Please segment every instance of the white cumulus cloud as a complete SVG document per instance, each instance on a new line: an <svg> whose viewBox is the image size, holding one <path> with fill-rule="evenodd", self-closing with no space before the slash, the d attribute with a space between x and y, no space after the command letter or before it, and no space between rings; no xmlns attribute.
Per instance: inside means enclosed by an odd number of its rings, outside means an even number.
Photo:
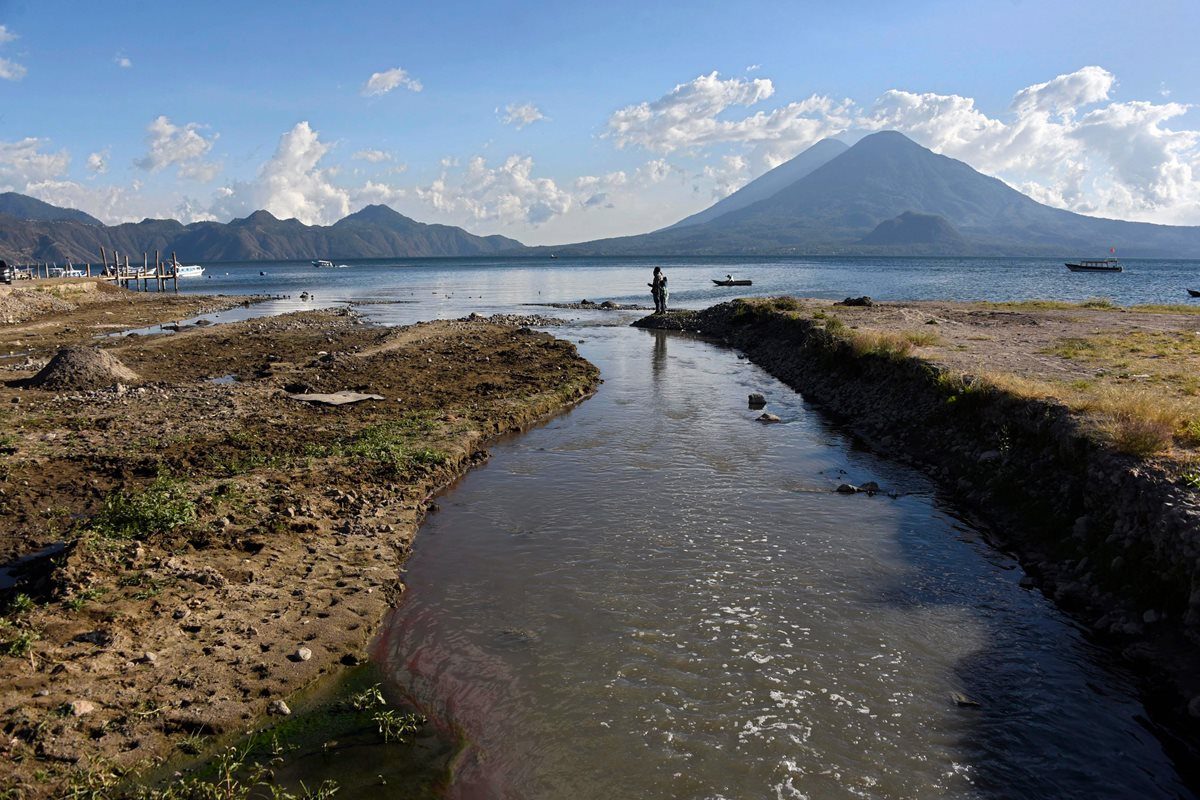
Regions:
<svg viewBox="0 0 1200 800"><path fill-rule="evenodd" d="M108 169L108 151L93 152L88 155L86 163L89 171L97 175L106 173Z"/></svg>
<svg viewBox="0 0 1200 800"><path fill-rule="evenodd" d="M200 131L205 127L197 123L190 123L181 126L174 124L167 116L158 116L147 127L148 152L146 156L134 162L137 167L150 172L158 172L174 164L180 177L205 182L213 179L220 170L220 165L205 160L217 138L217 133L207 139Z"/></svg>
<svg viewBox="0 0 1200 800"><path fill-rule="evenodd" d="M391 160L392 156L389 152L376 149L365 149L355 152L352 156L353 159L374 163L379 163Z"/></svg>
<svg viewBox="0 0 1200 800"><path fill-rule="evenodd" d="M403 87L415 92L421 92L423 87L420 81L414 78L404 69L397 67L385 71L373 73L363 86L360 93L365 96L377 96L385 94L399 87Z"/></svg>
<svg viewBox="0 0 1200 800"><path fill-rule="evenodd" d="M122 54L119 54L114 57L114 63L120 67L126 69L131 68L133 65L130 58Z"/></svg>
<svg viewBox="0 0 1200 800"><path fill-rule="evenodd" d="M66 173L70 163L70 154L65 150L50 152L42 149L49 144L47 140L31 137L27 137L20 140L9 142L0 141L0 184L7 190L23 192L27 185L57 178Z"/></svg>
<svg viewBox="0 0 1200 800"><path fill-rule="evenodd" d="M502 114L498 108L497 112L503 124L515 126L519 130L538 121L547 119L543 113L532 103L517 104L513 103L506 106Z"/></svg>
<svg viewBox="0 0 1200 800"><path fill-rule="evenodd" d="M27 73L26 68L20 64L5 58L0 58L0 79L15 81L22 79ZM6 26L0 24L0 45L6 44L13 41L18 37L15 34L8 30Z"/></svg>
<svg viewBox="0 0 1200 800"><path fill-rule="evenodd" d="M463 169L452 172L448 166L432 184L415 189L419 198L440 213L466 217L476 221L490 221L513 225L539 225L569 211L575 201L572 193L559 187L553 179L533 176L533 158L526 156L511 155L496 167L489 166L485 158L478 156L471 158Z"/></svg>
<svg viewBox="0 0 1200 800"><path fill-rule="evenodd" d="M295 218L307 224L330 224L369 203L390 203L406 195L405 190L370 180L362 186L349 188L334 183L336 167L322 167L321 163L331 148L306 121L301 121L281 136L277 149L270 159L262 165L256 177L252 181L234 183L219 190L211 211L219 219L244 216L262 208L283 219Z"/></svg>
<svg viewBox="0 0 1200 800"><path fill-rule="evenodd" d="M770 78L739 78L721 79L716 71L677 86L659 99L627 106L613 113L608 119L604 136L613 140L620 149L632 146L667 155L676 151L693 152L715 146L733 144L751 146L757 161L766 166L778 165L817 140L845 131L853 124L853 106L849 101L814 95L802 101L791 102L767 112L762 111L731 119L729 111L737 106L751 106L771 98L776 90Z"/></svg>

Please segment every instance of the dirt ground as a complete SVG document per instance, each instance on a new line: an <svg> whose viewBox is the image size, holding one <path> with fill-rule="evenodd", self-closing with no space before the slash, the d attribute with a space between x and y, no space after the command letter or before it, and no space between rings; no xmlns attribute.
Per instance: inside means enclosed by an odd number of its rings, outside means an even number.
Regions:
<svg viewBox="0 0 1200 800"><path fill-rule="evenodd" d="M197 742L253 726L274 703L343 664L359 663L380 618L395 600L399 564L434 492L477 462L489 437L521 428L590 394L599 374L568 344L549 335L481 319L425 323L403 328L372 327L344 309L310 312L107 342L104 348L141 377L135 384L50 391L23 386L63 340L64 324L86 339L85 326L137 326L221 303L211 298L127 298L104 289L71 312L52 304L0 329L0 348L18 342L32 352L0 377L0 565L51 547L58 551L15 569L16 585L0 593L0 796L57 797L89 780L146 768ZM343 390L377 394L385 399L333 407L290 399L287 395Z"/></svg>
<svg viewBox="0 0 1200 800"><path fill-rule="evenodd" d="M131 292L95 279L56 279L40 281L35 285L0 285L0 357L42 352L48 349L91 341L100 336L118 331L175 322L194 316L249 304L261 298L242 296L221 296L179 295L172 292Z"/></svg>
<svg viewBox="0 0 1200 800"><path fill-rule="evenodd" d="M1169 454L1192 461L1200 450L1200 307L1174 306L1117 307L1100 300L1077 304L1047 302L1001 303L912 302L849 306L824 300L786 298L787 312L844 326L848 336L863 335L864 346L888 346L888 339L896 339L918 357L953 372L976 376L1021 395L1055 397L1095 420L1101 436L1120 428L1118 446L1136 449L1135 455ZM885 333L885 340L872 340L874 333ZM779 303L775 300L755 300L760 303Z"/></svg>

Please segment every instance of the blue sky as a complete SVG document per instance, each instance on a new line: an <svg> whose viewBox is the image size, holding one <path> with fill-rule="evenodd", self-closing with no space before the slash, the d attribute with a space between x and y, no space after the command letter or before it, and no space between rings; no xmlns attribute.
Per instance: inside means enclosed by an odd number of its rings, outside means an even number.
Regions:
<svg viewBox="0 0 1200 800"><path fill-rule="evenodd" d="M0 1L0 186L87 210L109 222L153 216L229 219L260 207L309 222L330 222L368 202L384 202L413 217L542 244L645 231L696 211L826 135L853 138L890 126L1050 203L1085 213L1200 225L1200 104L1199 2L1042 2L666 3L616 2L575 6L562 3L74 3Z"/></svg>

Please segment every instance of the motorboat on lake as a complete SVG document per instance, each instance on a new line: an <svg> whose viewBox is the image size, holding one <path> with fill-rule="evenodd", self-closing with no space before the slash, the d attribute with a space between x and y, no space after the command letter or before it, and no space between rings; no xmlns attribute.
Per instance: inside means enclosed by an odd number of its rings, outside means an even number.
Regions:
<svg viewBox="0 0 1200 800"><path fill-rule="evenodd" d="M328 260L314 260L311 262L314 267L321 268L330 268L334 267L333 262Z"/></svg>
<svg viewBox="0 0 1200 800"><path fill-rule="evenodd" d="M1124 269L1116 258L1106 258L1108 259L1090 260L1080 260L1073 262L1066 262L1066 267L1073 272L1120 272Z"/></svg>
<svg viewBox="0 0 1200 800"><path fill-rule="evenodd" d="M199 277L203 275L204 269L201 265L178 265L175 269L175 275L180 278L189 277Z"/></svg>

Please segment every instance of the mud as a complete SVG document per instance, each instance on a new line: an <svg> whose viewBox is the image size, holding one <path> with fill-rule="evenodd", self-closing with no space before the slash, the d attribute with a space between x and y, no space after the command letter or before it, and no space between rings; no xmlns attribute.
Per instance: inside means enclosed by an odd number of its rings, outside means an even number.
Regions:
<svg viewBox="0 0 1200 800"><path fill-rule="evenodd" d="M143 386L59 391L22 387L49 349L35 350L25 369L12 364L0 392L0 564L64 543L57 554L21 565L13 588L0 594L0 789L20 798L58 797L77 787L145 771L180 751L257 727L271 705L332 672L361 662L380 617L395 602L400 564L433 493L484 457L488 438L514 431L587 396L598 382L597 372L569 345L546 334L484 321L442 321L399 328L375 328L345 309L308 312L104 343L105 350L142 377ZM167 297L129 298L118 295L87 308L87 319L107 325L140 326L183 307ZM286 393L340 390L379 394L386 399L333 408L288 400ZM33 325L63 326L62 309L51 309L2 333L48 345L29 333ZM185 298L187 312L223 303L209 298Z"/></svg>

